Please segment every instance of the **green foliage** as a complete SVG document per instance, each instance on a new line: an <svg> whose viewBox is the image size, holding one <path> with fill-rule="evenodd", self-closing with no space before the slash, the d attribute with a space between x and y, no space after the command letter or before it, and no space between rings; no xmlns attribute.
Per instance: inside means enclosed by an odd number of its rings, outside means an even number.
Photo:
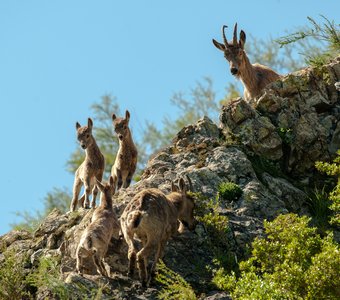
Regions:
<svg viewBox="0 0 340 300"><path fill-rule="evenodd" d="M61 276L59 270L59 262L57 258L53 257L46 257L44 256L39 259L39 264L36 270L28 275L27 280L29 284L37 289L42 288L47 290L51 292L54 297L58 297L60 299L70 299L71 293L70 287L61 280Z"/></svg>
<svg viewBox="0 0 340 300"><path fill-rule="evenodd" d="M324 172L328 175L333 176L339 176L340 174L340 150L338 150L337 153L337 155L333 161L333 163L322 162L318 162L316 163L316 167L319 171Z"/></svg>
<svg viewBox="0 0 340 300"><path fill-rule="evenodd" d="M39 263L37 267L33 272L29 274L25 280L27 284L35 288L36 291L39 290L45 291L52 296L57 299L81 299L92 300L103 299L103 293L108 294L112 291L108 289L107 285L101 285L97 288L88 286L80 282L69 284L65 283L61 278L59 257L43 256L39 259Z"/></svg>
<svg viewBox="0 0 340 300"><path fill-rule="evenodd" d="M220 184L218 188L218 196L224 200L231 201L237 200L241 197L242 193L242 189L236 184L232 182L224 182Z"/></svg>
<svg viewBox="0 0 340 300"><path fill-rule="evenodd" d="M155 280L162 285L162 288L158 295L158 299L175 300L196 300L197 298L194 291L190 285L190 284L186 282L184 278L177 273L173 271L166 266L161 259L157 265L157 272Z"/></svg>
<svg viewBox="0 0 340 300"><path fill-rule="evenodd" d="M204 246L212 253L213 257L211 264L220 267L226 268L228 270L236 269L234 256L229 249L229 242L228 237L230 229L228 217L220 213L220 203L218 197L215 199L208 199L197 193L195 194L196 202L195 215L197 220L205 227L207 234L204 241ZM208 267L208 272L213 272L212 268Z"/></svg>
<svg viewBox="0 0 340 300"><path fill-rule="evenodd" d="M316 162L316 167L319 171L324 172L329 175L332 176L336 176L338 179L337 185L335 187L331 192L329 196L329 200L333 202L332 203L329 208L333 211L333 215L331 218L330 223L337 226L340 226L340 149L339 151L338 149L336 158L334 159L332 163L320 162Z"/></svg>
<svg viewBox="0 0 340 300"><path fill-rule="evenodd" d="M296 50L296 46L292 44L291 45L287 45L283 48L278 44L274 38L270 37L267 39L259 39L250 35L250 42L246 43L246 49L249 56L252 62L257 62L270 67L279 72L283 74L291 72L303 67L303 61L295 55Z"/></svg>
<svg viewBox="0 0 340 300"><path fill-rule="evenodd" d="M280 168L277 163L266 158L252 153L248 153L248 158L251 162L254 170L257 176L261 179L264 172L268 173L274 177L281 177L285 178L287 176L285 176Z"/></svg>
<svg viewBox="0 0 340 300"><path fill-rule="evenodd" d="M52 192L48 192L43 201L43 205L44 207L42 211L37 211L33 213L25 211L21 212L16 212L16 215L22 218L21 222L11 224L13 229L22 230L22 229L26 230L30 232L34 232L38 226L42 219L44 219L54 208L58 208L62 212L67 212L69 208L71 201L70 191L66 188L60 189L62 188L53 188Z"/></svg>
<svg viewBox="0 0 340 300"><path fill-rule="evenodd" d="M340 24L336 24L325 17L321 15L323 22L320 24L316 22L313 18L307 17L309 23L309 27L303 28L298 31L280 38L276 41L281 47L298 42L302 51L301 51L306 58L307 63L316 66L320 66L326 63L331 58L339 54L340 50ZM312 43L308 43L308 39L313 41Z"/></svg>
<svg viewBox="0 0 340 300"><path fill-rule="evenodd" d="M236 80L235 82L231 82L227 83L226 92L224 98L220 100L220 105L226 105L234 99L235 99L241 96L240 86L238 82Z"/></svg>
<svg viewBox="0 0 340 300"><path fill-rule="evenodd" d="M330 211L329 207L331 203L329 199L328 193L325 190L325 188L320 189L316 188L314 190L309 197L307 203L310 209L313 218L312 220L314 225L316 226L323 231L327 228L329 224L328 223L330 215Z"/></svg>
<svg viewBox="0 0 340 300"><path fill-rule="evenodd" d="M288 128L289 129L285 128L279 127L281 128L277 128L277 131L280 137L284 143L289 145L290 143L291 145L294 140L294 135L293 137L292 129Z"/></svg>
<svg viewBox="0 0 340 300"><path fill-rule="evenodd" d="M271 222L265 222L266 238L255 238L252 247L252 256L247 260L240 263L241 276L237 277L234 273L225 276L224 270L220 269L214 279L218 287L229 291L234 299L339 299L340 295L340 276L339 278L340 264L339 245L333 241L332 234L323 239L316 233L316 229L308 226L310 219L306 217L299 217L293 214L281 215Z"/></svg>
<svg viewBox="0 0 340 300"><path fill-rule="evenodd" d="M195 203L196 203L195 213L197 221L201 222L205 227L208 233L209 239L210 239L209 244L217 246L223 246L227 244L227 241L226 237L229 230L228 222L228 218L219 212L219 203L218 199L214 200L215 199L208 199L201 196L200 194L196 193L196 199Z"/></svg>
<svg viewBox="0 0 340 300"><path fill-rule="evenodd" d="M339 288L340 284L339 276L340 266L340 256L339 245L334 243L331 234L322 240L320 252L312 258L312 264L307 273L306 276L309 280L307 288L307 299L340 299L340 292Z"/></svg>
<svg viewBox="0 0 340 300"><path fill-rule="evenodd" d="M26 230L32 233L36 230L39 224L44 217L46 215L44 215L39 211L35 211L34 213L27 211L25 211L21 212L19 211L14 213L16 216L21 218L21 221L13 223L10 224L12 228L12 229L19 230Z"/></svg>
<svg viewBox="0 0 340 300"><path fill-rule="evenodd" d="M16 254L14 250L3 251L3 258L0 263L0 299L6 300L21 299L33 299L27 289L25 280L27 272L25 269L25 264L27 264L27 259L19 254Z"/></svg>
<svg viewBox="0 0 340 300"><path fill-rule="evenodd" d="M204 78L204 82L197 82L195 87L191 89L189 93L178 92L174 94L170 101L177 109L177 116L174 120L168 116L164 117L162 122L163 124L163 128L159 129L151 122L147 122L147 127L143 134L143 144L147 145L148 153L152 154L170 144L172 140L181 129L189 124L194 124L201 118L204 116L208 116L216 121L218 114L218 106L215 99L215 93L213 90L213 84L210 78Z"/></svg>

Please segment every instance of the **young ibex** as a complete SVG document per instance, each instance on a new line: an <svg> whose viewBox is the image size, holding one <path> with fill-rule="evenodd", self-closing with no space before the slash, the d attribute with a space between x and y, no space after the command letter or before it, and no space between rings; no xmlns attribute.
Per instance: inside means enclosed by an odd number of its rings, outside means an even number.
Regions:
<svg viewBox="0 0 340 300"><path fill-rule="evenodd" d="M130 184L134 173L136 169L137 161L137 156L138 152L134 143L132 137L129 127L130 114L129 111L126 111L125 119L123 118L117 118L115 114L112 115L114 129L119 139L119 149L113 166L111 171L111 175L113 176L115 183L117 183L117 190L123 186L123 188L127 188Z"/></svg>
<svg viewBox="0 0 340 300"><path fill-rule="evenodd" d="M280 78L280 75L271 69L261 64L251 64L244 49L246 38L245 32L241 29L239 42L237 39L237 22L234 28L233 41L229 43L226 38L224 30L228 26L224 25L222 28L222 33L224 44L218 42L214 39L212 40L214 45L220 50L224 52L224 56L229 62L231 74L237 77L242 81L244 88L244 99L248 101L259 96L264 87Z"/></svg>
<svg viewBox="0 0 340 300"><path fill-rule="evenodd" d="M182 224L192 230L195 228L196 222L193 215L194 205L194 199L187 193L188 189L182 177L178 188L172 181L172 192L167 196L159 190L152 188L139 192L126 207L120 219L122 232L129 248L128 252L129 266L128 276L132 276L135 269L136 259L139 271L139 276L143 286L147 286L149 284L159 258L163 256L166 243L170 237L176 234ZM134 239L134 235L142 241L142 248L138 253ZM153 263L150 269L148 267L148 260L155 250ZM190 186L192 181L188 178Z"/></svg>
<svg viewBox="0 0 340 300"><path fill-rule="evenodd" d="M112 206L112 197L115 191L114 181L111 175L108 184L104 185L97 180L97 186L101 192L100 204L96 210L94 211L90 225L84 230L77 248L76 253L77 262L76 267L78 273L82 274L83 270L83 259L85 258L92 257L94 263L97 269L97 272L103 276L108 276L104 264L104 257L106 254L110 240L114 236L118 237L120 226L117 218Z"/></svg>
<svg viewBox="0 0 340 300"><path fill-rule="evenodd" d="M96 143L96 142L92 134L93 122L89 117L88 119L88 125L82 127L77 121L76 126L77 134L77 138L82 148L85 149L86 155L84 162L80 165L75 174L75 178L73 188L73 196L70 209L71 211L75 210L78 202L80 202L81 206L85 208L89 208L90 203L89 198L92 192L91 208L96 206L96 199L98 191L97 187L95 184L96 179L100 181L102 180L104 169L104 163L105 165L104 157ZM84 195L78 200L79 195L82 184L84 184Z"/></svg>

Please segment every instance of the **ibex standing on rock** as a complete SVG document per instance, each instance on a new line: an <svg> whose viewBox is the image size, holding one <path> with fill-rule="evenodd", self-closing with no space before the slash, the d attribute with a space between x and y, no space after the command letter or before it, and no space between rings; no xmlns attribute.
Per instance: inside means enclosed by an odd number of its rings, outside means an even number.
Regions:
<svg viewBox="0 0 340 300"><path fill-rule="evenodd" d="M251 64L244 49L246 38L245 32L241 29L239 42L237 39L237 24L236 22L234 29L233 41L229 43L226 38L224 30L228 26L224 25L222 28L222 33L224 44L222 44L213 39L213 44L220 50L224 52L224 56L229 62L231 74L239 78L242 82L244 86L244 99L248 101L259 96L264 87L280 78L280 75L271 69L261 64Z"/></svg>
<svg viewBox="0 0 340 300"><path fill-rule="evenodd" d="M77 138L82 148L85 149L86 155L84 162L80 165L75 174L75 177L73 189L73 196L70 209L73 212L76 208L80 191L82 185L83 183L85 189L84 194L79 201L82 207L89 208L90 203L89 198L92 192L92 198L91 207L95 208L96 204L96 199L98 191L95 180L101 181L103 176L105 162L104 157L96 143L96 142L92 134L93 122L89 117L88 120L88 125L82 127L77 121L76 126L77 134Z"/></svg>
<svg viewBox="0 0 340 300"><path fill-rule="evenodd" d="M125 119L123 118L117 118L115 114L112 115L114 129L118 137L119 141L119 149L113 166L111 171L111 175L113 176L115 183L117 183L117 190L123 186L123 188L127 188L130 184L134 173L136 169L137 161L137 156L138 152L134 143L132 137L129 127L130 114L129 111L126 111Z"/></svg>
<svg viewBox="0 0 340 300"><path fill-rule="evenodd" d="M86 228L81 237L76 253L77 262L76 267L78 273L82 273L83 267L83 259L86 258L92 257L94 263L97 269L97 272L103 276L108 276L103 261L107 251L110 240L114 236L118 237L120 228L118 220L112 206L112 197L115 191L114 181L111 176L108 184L104 185L97 180L97 186L101 192L101 202L97 209L94 211L90 225Z"/></svg>
<svg viewBox="0 0 340 300"><path fill-rule="evenodd" d="M187 193L188 189L182 177L179 182L179 188L172 182L172 192L167 196L159 190L152 188L139 192L126 207L120 219L122 232L129 247L128 253L129 265L129 270L128 275L132 276L135 269L136 259L138 267L140 279L144 287L149 284L159 258L163 256L166 243L170 237L177 233L180 225L185 225L191 230L195 229L196 222L193 215L194 205L194 199ZM142 241L142 248L138 253L134 238L134 234ZM148 267L149 260L154 251L154 260L150 270ZM188 178L190 186L192 181Z"/></svg>

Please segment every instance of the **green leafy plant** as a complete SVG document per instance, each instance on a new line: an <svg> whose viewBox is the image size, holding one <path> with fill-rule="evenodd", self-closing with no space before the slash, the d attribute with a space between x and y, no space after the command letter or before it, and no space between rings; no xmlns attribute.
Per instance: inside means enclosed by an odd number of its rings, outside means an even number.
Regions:
<svg viewBox="0 0 340 300"><path fill-rule="evenodd" d="M272 161L264 157L257 155L253 153L248 153L248 158L251 162L254 170L258 178L261 179L264 172L268 173L274 177L281 177L287 179L289 179L287 177L282 171L280 167L277 162Z"/></svg>
<svg viewBox="0 0 340 300"><path fill-rule="evenodd" d="M325 188L320 189L316 188L314 190L309 197L307 203L310 209L313 219L312 217L313 224L323 231L325 231L329 224L330 211L329 207L331 203L329 199L328 193L325 190Z"/></svg>
<svg viewBox="0 0 340 300"><path fill-rule="evenodd" d="M196 206L195 211L196 219L203 225L206 230L207 234L204 241L204 247L212 253L213 258L209 267L206 267L207 272L212 273L214 272L214 266L222 267L228 270L233 270L237 268L234 255L230 249L229 236L230 230L228 217L220 212L220 202L219 197L212 199L205 198L200 194L196 194Z"/></svg>
<svg viewBox="0 0 340 300"><path fill-rule="evenodd" d="M310 49L307 51L303 51L303 54L306 58L307 63L319 67L326 63L331 58L339 54L340 50L340 24L336 24L335 22L328 19L325 16L321 15L323 22L320 24L311 17L307 17L309 23L309 27L300 30L288 35L281 37L275 41L282 47L294 43L298 42L302 42L301 45L302 50ZM311 39L313 42L313 44L307 44L306 39ZM326 47L320 47L320 43L321 46L326 45ZM318 49L322 49L321 51Z"/></svg>
<svg viewBox="0 0 340 300"><path fill-rule="evenodd" d="M340 251L339 246L333 239L331 234L322 239L316 232L317 228L309 227L310 218L300 217L294 214L281 215L271 222L264 222L266 238L256 238L252 244L252 256L247 260L240 263L240 277L235 274L226 275L223 269L218 270L214 279L215 284L221 289L229 291L233 299L339 299L340 295L340 279L338 275L340 268Z"/></svg>
<svg viewBox="0 0 340 300"><path fill-rule="evenodd" d="M324 172L328 175L337 177L338 179L337 183L333 190L331 192L329 196L329 199L332 203L329 208L333 211L333 215L331 218L330 223L337 226L340 226L340 150L337 151L337 155L335 158L332 163L322 162L318 162L316 163L316 167L319 171Z"/></svg>
<svg viewBox="0 0 340 300"><path fill-rule="evenodd" d="M277 131L280 137L284 143L288 144L288 145L292 143L294 139L292 131L292 129L288 128L283 128L281 127L277 129Z"/></svg>
<svg viewBox="0 0 340 300"><path fill-rule="evenodd" d="M218 188L218 194L219 198L224 200L231 201L237 200L241 197L242 193L242 189L236 184L232 182L223 182L225 183L221 183Z"/></svg>
<svg viewBox="0 0 340 300"><path fill-rule="evenodd" d="M52 295L61 299L70 299L71 291L69 287L61 280L60 276L59 267L59 263L58 258L42 256L39 260L38 266L33 272L29 274L27 278L27 282L33 287L37 289L41 288L49 290L52 294Z"/></svg>
<svg viewBox="0 0 340 300"><path fill-rule="evenodd" d="M19 254L18 254L13 250L7 250L3 249L3 258L0 264L0 299L6 300L21 299L32 299L32 296L27 289L26 282L26 276L28 272L25 268L25 264L27 264L27 259Z"/></svg>
<svg viewBox="0 0 340 300"><path fill-rule="evenodd" d="M160 283L162 286L162 288L158 295L158 299L175 300L196 300L197 298L194 291L188 282L181 276L177 273L173 271L165 265L163 261L160 260L157 266L157 273L155 278L156 282Z"/></svg>

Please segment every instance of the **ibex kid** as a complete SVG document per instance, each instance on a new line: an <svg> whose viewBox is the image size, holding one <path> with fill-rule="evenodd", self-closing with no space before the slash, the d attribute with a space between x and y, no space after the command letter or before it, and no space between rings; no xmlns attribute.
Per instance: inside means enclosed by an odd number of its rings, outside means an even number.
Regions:
<svg viewBox="0 0 340 300"><path fill-rule="evenodd" d="M97 269L97 272L103 276L108 276L104 264L104 258L106 254L110 240L114 236L118 237L120 228L118 220L112 206L112 197L115 191L114 182L112 176L110 176L109 183L104 185L97 180L97 186L101 192L101 202L97 209L94 211L90 225L86 228L81 237L76 253L77 262L76 267L78 273L82 273L83 269L83 259L86 258L92 257L94 263Z"/></svg>
<svg viewBox="0 0 340 300"><path fill-rule="evenodd" d="M91 208L96 206L96 199L98 191L97 187L95 184L96 179L100 181L102 180L104 169L104 163L105 165L104 157L99 148L92 134L93 122L89 117L87 126L81 126L77 121L76 126L77 134L77 138L82 148L85 149L86 156L84 162L80 165L75 174L75 178L73 188L73 196L70 209L73 212L76 208L79 201L81 206L85 208L89 208L90 201L89 198L92 192ZM84 194L78 202L78 199L81 187L84 183Z"/></svg>
<svg viewBox="0 0 340 300"><path fill-rule="evenodd" d="M222 28L222 33L224 44L218 42L214 39L212 40L215 47L224 52L224 56L227 60L229 62L231 74L237 77L242 81L244 88L244 99L248 101L259 96L264 87L280 78L280 75L271 69L261 64L251 64L244 49L246 38L245 32L241 29L239 42L237 39L237 22L234 28L233 42L229 42L227 41L224 30L228 26L224 25Z"/></svg>
<svg viewBox="0 0 340 300"><path fill-rule="evenodd" d="M136 169L138 152L134 143L132 137L129 127L130 114L129 111L126 111L125 119L123 118L117 118L115 114L112 115L114 129L118 137L119 141L119 149L113 166L111 171L111 175L113 176L115 183L117 183L117 190L123 186L123 188L127 188L130 184L134 173Z"/></svg>
<svg viewBox="0 0 340 300"><path fill-rule="evenodd" d="M152 188L139 192L126 207L120 219L122 232L129 248L128 252L129 266L128 276L132 276L134 272L136 261L138 266L140 279L144 287L149 284L159 258L163 256L166 243L170 237L174 235L178 232L179 226L183 224L191 230L195 228L196 222L193 215L194 201L192 197L187 193L188 189L182 177L179 182L179 188L172 182L172 192L167 196L159 190ZM142 241L142 249L137 252L137 248L134 239L134 234ZM154 251L154 260L150 270L148 267L149 260Z"/></svg>

